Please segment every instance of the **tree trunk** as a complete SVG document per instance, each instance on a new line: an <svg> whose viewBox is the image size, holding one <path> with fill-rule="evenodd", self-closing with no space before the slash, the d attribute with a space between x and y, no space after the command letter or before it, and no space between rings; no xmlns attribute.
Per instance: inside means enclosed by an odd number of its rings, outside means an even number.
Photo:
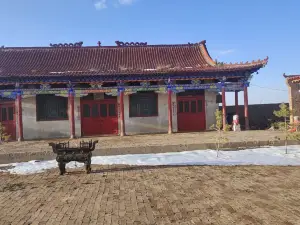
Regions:
<svg viewBox="0 0 300 225"><path fill-rule="evenodd" d="M288 133L286 132L288 132L287 127L287 121L285 116L285 152L287 155L287 137Z"/></svg>
<svg viewBox="0 0 300 225"><path fill-rule="evenodd" d="M221 136L221 132L219 129L219 135L217 143L217 158L219 155L220 141Z"/></svg>

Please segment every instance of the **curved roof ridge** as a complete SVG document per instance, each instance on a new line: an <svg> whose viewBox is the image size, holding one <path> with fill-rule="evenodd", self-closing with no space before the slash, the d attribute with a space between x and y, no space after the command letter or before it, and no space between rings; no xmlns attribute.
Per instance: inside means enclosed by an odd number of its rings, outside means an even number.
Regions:
<svg viewBox="0 0 300 225"><path fill-rule="evenodd" d="M284 73L283 76L283 77L287 78L300 77L300 73L298 74L294 74L288 75Z"/></svg>
<svg viewBox="0 0 300 225"><path fill-rule="evenodd" d="M206 40L204 40L199 43L200 45L200 50L203 56L207 63L211 66L216 66L217 64L211 57L207 49L206 44Z"/></svg>
<svg viewBox="0 0 300 225"><path fill-rule="evenodd" d="M239 62L234 63L230 62L231 63L224 63L223 67L224 66L238 66L253 65L261 65L265 66L268 62L269 58L268 55L266 58L261 60L262 59L254 60L250 61L252 62L247 61L245 62L241 62L237 63Z"/></svg>
<svg viewBox="0 0 300 225"><path fill-rule="evenodd" d="M287 76L284 72L283 76L286 80L287 84L289 82L295 83L299 83L300 79L300 74L296 75L298 74L288 75Z"/></svg>

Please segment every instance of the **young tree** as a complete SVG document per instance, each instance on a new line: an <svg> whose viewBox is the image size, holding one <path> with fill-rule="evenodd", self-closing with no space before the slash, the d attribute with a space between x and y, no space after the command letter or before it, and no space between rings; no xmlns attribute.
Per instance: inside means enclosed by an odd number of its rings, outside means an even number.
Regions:
<svg viewBox="0 0 300 225"><path fill-rule="evenodd" d="M229 140L224 136L226 130L227 132L230 128L230 126L225 124L225 132L223 129L223 115L222 111L217 109L215 112L215 114L216 124L213 124L210 128L217 131L217 135L215 140L216 144L217 154L217 158L219 155L219 151L221 143L225 143Z"/></svg>
<svg viewBox="0 0 300 225"><path fill-rule="evenodd" d="M0 142L4 142L3 141L5 142L9 140L10 139L10 135L6 133L6 128L2 125L4 124L0 123Z"/></svg>
<svg viewBox="0 0 300 225"><path fill-rule="evenodd" d="M294 132L290 132L290 128L294 127L288 123L288 119L291 114L291 112L287 104L281 103L279 106L280 109L273 112L274 115L279 118L283 118L283 122L276 122L276 124L275 126L280 130L284 132L285 147L285 151L287 155L287 144L288 140L300 140L300 135L298 131ZM280 138L276 137L277 140L280 140Z"/></svg>

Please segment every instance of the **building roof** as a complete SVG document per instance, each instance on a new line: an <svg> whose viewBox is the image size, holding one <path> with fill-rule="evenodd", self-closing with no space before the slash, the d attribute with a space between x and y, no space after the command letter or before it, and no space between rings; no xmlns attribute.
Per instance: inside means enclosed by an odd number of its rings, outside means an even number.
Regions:
<svg viewBox="0 0 300 225"><path fill-rule="evenodd" d="M22 77L32 76L36 77L45 76L73 76L96 75L149 74L179 73L184 72L208 72L231 71L250 71L259 69L267 64L269 58L250 62L230 64L219 64L212 59L209 54L206 47L205 41L194 44L168 45L145 45L99 46L94 46L84 47L73 45L63 45L52 47L26 47L0 48L0 77Z"/></svg>
<svg viewBox="0 0 300 225"><path fill-rule="evenodd" d="M283 74L284 78L286 78L287 81L291 81L293 83L300 82L300 74L298 75L289 75Z"/></svg>

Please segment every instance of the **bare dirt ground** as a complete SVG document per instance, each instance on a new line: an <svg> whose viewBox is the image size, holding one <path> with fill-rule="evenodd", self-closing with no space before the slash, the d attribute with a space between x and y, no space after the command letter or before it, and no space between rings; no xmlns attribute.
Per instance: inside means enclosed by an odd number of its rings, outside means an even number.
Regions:
<svg viewBox="0 0 300 225"><path fill-rule="evenodd" d="M176 133L172 135L164 134L137 135L121 137L117 136L101 137L93 137L92 140L99 140L99 145L96 146L96 149L124 148L129 147L161 146L172 145L187 145L196 144L211 143L215 143L216 132L203 132L199 133ZM55 142L60 141L69 141L66 139L62 139L58 140L29 141L19 142L13 142L0 145L0 154L12 153L21 152L31 152L52 151L48 144L51 141ZM230 142L257 141L266 141L273 140L277 136L281 137L283 136L282 132L272 131L244 131L242 132L228 132L226 136L227 136ZM87 140L92 138L82 138L71 141L78 144L80 140Z"/></svg>
<svg viewBox="0 0 300 225"><path fill-rule="evenodd" d="M199 224L203 225L212 224L224 225L239 224L247 225L254 224L287 225L300 224L300 172L299 167L278 167L246 166L226 167L206 166L174 167L140 167L118 166L93 166L94 173L88 175L81 169L76 169L64 176L58 176L58 170L51 170L44 173L24 176L4 174L0 174L0 225L15 224L106 224Z"/></svg>

